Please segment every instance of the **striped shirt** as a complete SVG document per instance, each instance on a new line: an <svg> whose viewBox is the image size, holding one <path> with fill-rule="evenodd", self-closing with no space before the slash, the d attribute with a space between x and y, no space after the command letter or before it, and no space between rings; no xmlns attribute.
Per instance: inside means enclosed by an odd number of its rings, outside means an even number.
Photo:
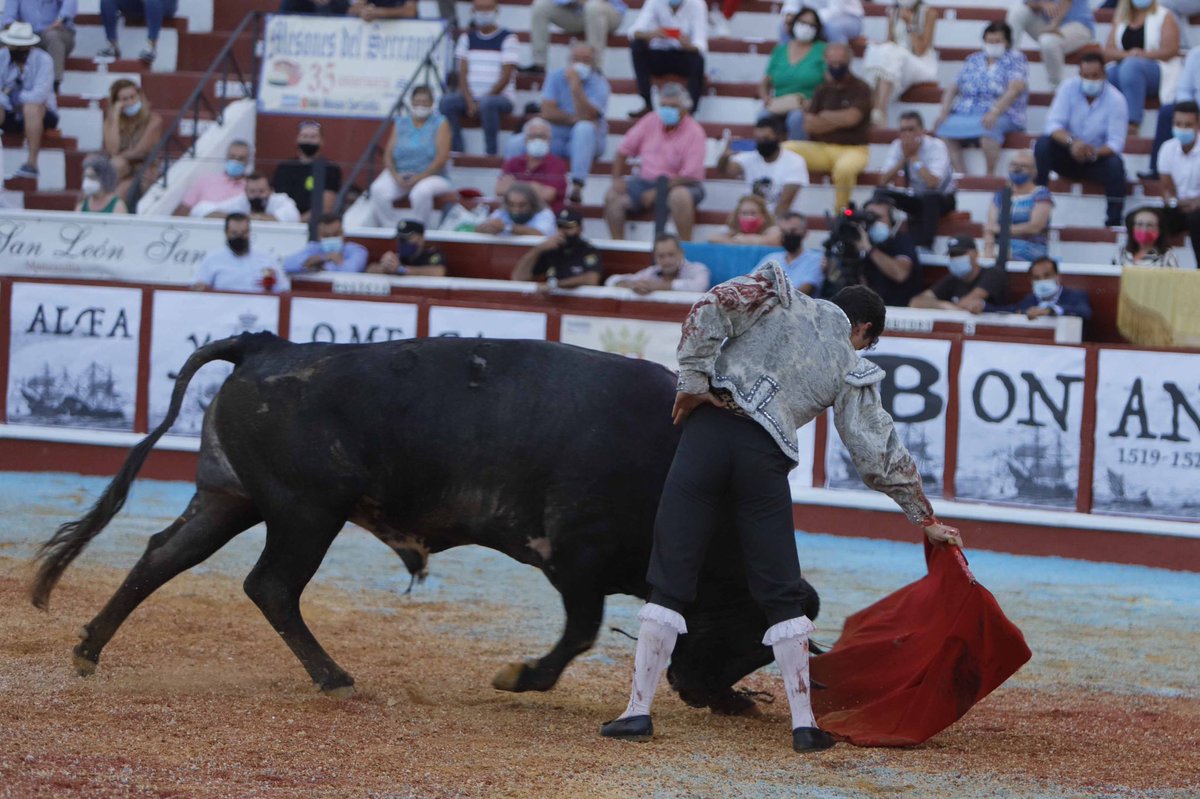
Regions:
<svg viewBox="0 0 1200 799"><path fill-rule="evenodd" d="M501 75L502 67L509 64L516 65L520 62L519 38L506 28L498 28L490 34L483 34L475 30L460 35L457 41L455 55L459 62L459 73L465 70L471 95L477 98L487 95ZM511 101L515 101L515 70L501 94Z"/></svg>

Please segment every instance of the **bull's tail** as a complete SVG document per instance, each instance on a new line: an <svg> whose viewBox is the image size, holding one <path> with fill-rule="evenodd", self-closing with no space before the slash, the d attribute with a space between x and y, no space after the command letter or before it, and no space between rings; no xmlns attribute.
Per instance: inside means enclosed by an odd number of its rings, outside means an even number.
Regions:
<svg viewBox="0 0 1200 799"><path fill-rule="evenodd" d="M119 471L90 510L80 519L62 524L50 539L39 548L34 560L39 562L36 576L31 587L31 599L34 606L44 610L48 608L49 596L65 570L82 551L106 526L124 505L131 485L155 443L166 433L177 418L190 380L201 367L216 359L238 364L243 359L250 336L243 335L213 342L198 349L190 356L178 374L167 414L161 423L133 448Z"/></svg>

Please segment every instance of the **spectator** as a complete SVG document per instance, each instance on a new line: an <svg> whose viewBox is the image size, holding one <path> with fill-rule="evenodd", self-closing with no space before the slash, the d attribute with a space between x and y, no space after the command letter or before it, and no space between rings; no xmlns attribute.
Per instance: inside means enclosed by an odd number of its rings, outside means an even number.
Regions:
<svg viewBox="0 0 1200 799"><path fill-rule="evenodd" d="M414 220L404 220L398 224L396 233L397 239L397 250L385 252L380 261L372 264L368 267L367 272L399 275L441 277L446 275L447 271L444 256L436 247L428 246L425 239L425 227L421 222Z"/></svg>
<svg viewBox="0 0 1200 799"><path fill-rule="evenodd" d="M605 116L611 91L610 83L595 67L595 52L590 44L577 43L572 47L568 67L550 72L546 79L541 96L542 104L540 115L551 124L550 152L562 158L569 158L570 193L567 198L571 203L581 203L584 186L594 160L602 154L606 145L608 128ZM510 158L524 153L524 135L510 137L506 151ZM608 0L589 0L608 4Z"/></svg>
<svg viewBox="0 0 1200 799"><path fill-rule="evenodd" d="M342 218L336 214L326 213L319 218L317 230L318 240L309 242L303 249L283 259L283 270L289 273L326 271L347 272L362 272L367 267L368 251L363 245L353 242L348 242L344 239Z"/></svg>
<svg viewBox="0 0 1200 799"><path fill-rule="evenodd" d="M218 203L202 202L192 208L192 215L213 218L221 218L235 213L244 214L261 221L300 222L300 214L293 201L285 194L272 192L269 181L265 175L256 172L246 176L244 190L242 194Z"/></svg>
<svg viewBox="0 0 1200 799"><path fill-rule="evenodd" d="M941 218L956 207L955 195L956 187L947 146L944 142L926 133L920 113L913 111L906 111L900 115L899 136L891 142L879 184L883 187L881 193L909 216L909 229L913 234L916 244L926 248L932 248ZM896 180L903 173L906 185L903 190L895 188Z"/></svg>
<svg viewBox="0 0 1200 799"><path fill-rule="evenodd" d="M779 246L781 242L781 234L766 202L760 195L750 194L740 198L736 207L728 216L725 229L710 236L709 242L716 243L768 246Z"/></svg>
<svg viewBox="0 0 1200 799"><path fill-rule="evenodd" d="M809 169L832 173L835 190L835 210L846 208L857 179L868 163L871 101L871 91L867 84L849 72L851 50L846 44L830 44L826 47L827 79L815 92L804 122L810 141L788 141L785 146L803 156Z"/></svg>
<svg viewBox="0 0 1200 799"><path fill-rule="evenodd" d="M1047 256L1039 256L1031 265L1029 272L1031 280L1031 293L1012 306L996 309L1025 314L1030 320L1043 316L1077 316L1086 321L1091 318L1092 312L1086 291L1068 288L1061 285L1057 261Z"/></svg>
<svg viewBox="0 0 1200 799"><path fill-rule="evenodd" d="M102 58L119 59L121 55L118 39L118 16L135 16L144 18L147 29L147 41L138 55L138 59L147 65L152 65L156 58L158 41L162 25L164 19L173 19L177 12L178 0L100 0L100 13L107 43L96 55ZM285 6L289 0L284 0Z"/></svg>
<svg viewBox="0 0 1200 799"><path fill-rule="evenodd" d="M279 14L313 14L329 16L346 16L349 6L350 0L281 0Z"/></svg>
<svg viewBox="0 0 1200 799"><path fill-rule="evenodd" d="M504 192L502 205L490 214L488 218L475 227L475 232L490 234L551 236L556 230L555 214L544 205L537 193L528 183L514 183Z"/></svg>
<svg viewBox="0 0 1200 799"><path fill-rule="evenodd" d="M994 175L1005 136L1009 133L1024 130L1028 97L1029 71L1027 59L1020 51L1012 49L1012 33L1007 23L991 22L984 30L982 51L969 55L953 86L944 89L941 112L932 129L948 144L953 170L960 174L966 172L962 151L963 146L978 141L984 153L987 175Z"/></svg>
<svg viewBox="0 0 1200 799"><path fill-rule="evenodd" d="M550 152L551 142L551 127L543 118L535 117L527 121L523 129L523 139L524 153L508 159L503 163L495 188L495 196L503 196L507 188L515 182L527 183L533 187L543 202L556 213L562 209L566 192L566 182L567 164L560 158Z"/></svg>
<svg viewBox="0 0 1200 799"><path fill-rule="evenodd" d="M224 227L226 246L209 252L199 265L193 279L193 288L225 291L282 293L290 288L289 278L270 255L250 249L250 217L241 213L232 213L225 218Z"/></svg>
<svg viewBox="0 0 1200 799"><path fill-rule="evenodd" d="M653 107L651 97L651 80L652 76L673 75L685 76L692 104L689 110L694 114L705 87L705 62L708 46L708 29L707 10L704 0L646 0L639 14L629 31L631 57L638 91L643 101L643 107L628 114L633 118L639 118L649 113Z"/></svg>
<svg viewBox="0 0 1200 799"><path fill-rule="evenodd" d="M1127 106L1128 136L1137 136L1141 126L1147 94L1155 94L1163 104L1173 102L1183 63L1180 54L1180 29L1174 14L1155 0L1140 0L1134 5L1131 0L1119 0L1103 55L1108 62L1107 79L1123 94Z"/></svg>
<svg viewBox="0 0 1200 799"><path fill-rule="evenodd" d="M814 9L818 14L828 42L847 43L862 35L865 11L861 0L785 0L782 10L786 23L789 16L799 17L802 12L801 5ZM781 41L786 37L781 35Z"/></svg>
<svg viewBox="0 0 1200 799"><path fill-rule="evenodd" d="M759 87L759 95L764 105L764 113L785 119L788 140L801 140L807 138L804 125L804 115L814 93L825 77L825 43L822 23L816 11L805 6L795 14L789 24L790 38L779 43L771 52L767 67Z"/></svg>
<svg viewBox="0 0 1200 799"><path fill-rule="evenodd" d="M411 19L417 16L418 10L416 0L353 0L346 11L348 15L361 18L363 22L369 23L382 20L395 19Z"/></svg>
<svg viewBox="0 0 1200 799"><path fill-rule="evenodd" d="M413 88L409 102L409 113L396 116L384 153L385 168L370 186L369 195L375 222L377 226L393 226L399 223L401 213L394 208L394 201L408 196L412 215L423 225L429 225L436 197L455 191L447 178L447 164L450 156L452 133L449 121L433 109L433 93L430 87L424 85Z"/></svg>
<svg viewBox="0 0 1200 799"><path fill-rule="evenodd" d="M1172 250L1166 227L1163 223L1161 210L1153 207L1145 207L1132 212L1126 219L1126 239L1113 260L1113 264L1123 267L1155 267L1178 268L1179 264Z"/></svg>
<svg viewBox="0 0 1200 799"><path fill-rule="evenodd" d="M898 0L897 5L888 12L888 37L885 42L869 44L864 55L864 70L874 88L872 124L878 127L886 127L888 123L888 109L894 95L899 96L916 83L937 82L937 54L933 46L935 28L941 12L920 0Z"/></svg>
<svg viewBox="0 0 1200 799"><path fill-rule="evenodd" d="M116 190L117 182L117 174L110 161L106 156L98 154L89 157L83 162L82 197L75 207L76 212L128 214L128 209Z"/></svg>
<svg viewBox="0 0 1200 799"><path fill-rule="evenodd" d="M726 177L744 179L748 191L763 197L773 209L777 219L789 212L801 187L809 185L809 174L804 159L798 154L781 146L785 134L783 122L776 116L759 117L755 127L755 150L733 153L728 144L718 160L717 170Z"/></svg>
<svg viewBox="0 0 1200 799"><path fill-rule="evenodd" d="M54 85L53 61L50 55L39 49L30 49L40 41L28 22L16 22L0 33L0 43L7 47L0 49L0 130L10 135L24 135L28 152L26 160L15 172L13 177L38 179L38 161L44 130L57 128L59 120Z"/></svg>
<svg viewBox="0 0 1200 799"><path fill-rule="evenodd" d="M530 38L532 62L529 66L522 67L521 71L539 74L546 72L551 22L569 34L584 34L586 45L591 53L591 62L603 63L608 37L618 29L627 7L622 0L534 0L531 7Z"/></svg>
<svg viewBox="0 0 1200 799"><path fill-rule="evenodd" d="M206 208L211 204L224 202L244 193L245 179L251 160L251 151L249 143L239 139L231 142L228 147L226 159L221 172L206 174L196 178L186 191L180 204L173 213L178 216L205 216L195 212L196 207L205 204Z"/></svg>
<svg viewBox="0 0 1200 799"><path fill-rule="evenodd" d="M323 144L321 124L312 120L306 120L299 123L296 141L299 158L285 161L277 165L272 181L274 190L288 195L300 211L302 220L307 221L311 211L314 182L314 164ZM341 185L341 169L336 163L325 162L325 189L322 200L322 208L317 210L318 216L332 208Z"/></svg>
<svg viewBox="0 0 1200 799"><path fill-rule="evenodd" d="M495 155L498 151L498 136L501 115L512 113L515 96L515 73L519 58L519 44L517 35L497 25L497 0L473 0L473 26L458 38L455 50L457 69L457 89L442 96L439 108L449 122L452 132L452 150L465 152L462 134L462 117L479 118L483 127L486 155Z"/></svg>
<svg viewBox="0 0 1200 799"><path fill-rule="evenodd" d="M1101 56L1090 51L1081 57L1079 76L1063 82L1055 92L1047 118L1044 135L1037 140L1034 151L1037 168L1037 185L1047 186L1051 170L1068 179L1097 181L1103 183L1107 200L1106 226L1120 226L1127 186L1122 154L1126 137L1127 106L1120 92L1105 82Z"/></svg>
<svg viewBox="0 0 1200 799"><path fill-rule="evenodd" d="M138 85L127 79L118 79L111 84L109 92L109 104L105 115L102 138L103 148L110 158L118 176L118 193L124 196L138 171L161 137L163 129L162 115L152 110L149 102ZM145 185L149 183L157 172L157 165L152 165L147 172Z"/></svg>
<svg viewBox="0 0 1200 799"><path fill-rule="evenodd" d="M49 54L53 64L53 92L57 92L63 78L66 59L74 49L76 36L74 19L77 12L77 0L6 0L0 20L0 28L14 29L17 24L27 25L32 30L22 27L15 30L25 39L31 31L39 37L36 46Z"/></svg>
<svg viewBox="0 0 1200 799"><path fill-rule="evenodd" d="M512 274L512 279L518 281L528 281L544 276L546 282L539 284L539 290L575 288L581 286L598 286L601 279L601 261L597 249L582 237L582 215L575 209L562 209L556 217L557 231L524 254L518 261Z"/></svg>
<svg viewBox="0 0 1200 799"><path fill-rule="evenodd" d="M1094 15L1089 4L1090 0L1014 0L1005 19L1019 41L1022 32L1026 33L1038 44L1051 88L1057 88L1062 80L1066 56L1079 50L1092 41L1095 35Z"/></svg>
<svg viewBox="0 0 1200 799"><path fill-rule="evenodd" d="M1032 261L1047 254L1049 229L1054 200L1049 188L1034 183L1036 168L1033 153L1029 150L1021 150L1014 154L1009 163L1009 184L1011 188L1011 207L1009 252L1011 261ZM988 218L984 228L984 258L994 258L996 254L996 240L1002 231L999 224L1003 191L996 191L988 210Z"/></svg>
<svg viewBox="0 0 1200 799"><path fill-rule="evenodd" d="M661 233L656 236L653 248L654 264L635 273L609 276L605 286L627 288L644 295L656 291L679 291L702 292L709 290L711 280L710 271L704 264L688 261L677 236L667 233Z"/></svg>
<svg viewBox="0 0 1200 799"><path fill-rule="evenodd" d="M1160 103L1156 124L1155 138L1152 145L1149 170L1137 172L1138 178L1145 180L1157 180L1159 176L1158 169L1158 156L1164 143L1170 140L1173 135L1172 126L1176 104L1190 101L1195 102L1200 95L1200 48L1193 47L1188 52L1175 94L1174 103Z"/></svg>
<svg viewBox="0 0 1200 799"><path fill-rule="evenodd" d="M1003 268L993 266L986 268L980 267L975 240L968 236L960 236L950 241L948 252L949 256L949 273L929 288L916 295L909 303L910 307L955 310L964 310L974 313L982 313L987 305L1002 306L1008 303L1008 277Z"/></svg>
<svg viewBox="0 0 1200 799"><path fill-rule="evenodd" d="M1160 156L1162 198L1166 206L1164 210L1164 226L1169 236L1185 231L1189 234L1198 265L1200 262L1200 149L1197 145L1197 131L1200 126L1200 107L1194 101L1182 101L1174 106L1173 138L1163 145Z"/></svg>
<svg viewBox="0 0 1200 799"><path fill-rule="evenodd" d="M906 307L912 298L920 292L924 285L922 268L911 236L900 229L901 223L896 217L896 210L887 199L877 198L864 205L864 211L875 219L865 230L860 244L863 282L883 298L886 306Z"/></svg>
<svg viewBox="0 0 1200 799"><path fill-rule="evenodd" d="M824 275L822 266L824 258L823 250L816 248L805 249L803 243L807 230L807 221L803 215L795 212L788 212L780 218L778 223L781 233L782 252L768 254L756 265L756 270L763 267L768 261L775 260L782 264L794 288L810 296L819 297Z"/></svg>

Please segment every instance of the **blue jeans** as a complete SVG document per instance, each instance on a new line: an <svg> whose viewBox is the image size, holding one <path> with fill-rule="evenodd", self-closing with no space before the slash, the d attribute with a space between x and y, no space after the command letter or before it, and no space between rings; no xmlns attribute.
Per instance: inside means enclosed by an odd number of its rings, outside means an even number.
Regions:
<svg viewBox="0 0 1200 799"><path fill-rule="evenodd" d="M1160 86L1161 66L1157 61L1139 57L1128 57L1120 61L1109 65L1106 70L1109 82L1115 86L1124 94L1128 108L1128 121L1132 124L1141 124L1143 117L1146 97L1148 93L1153 93L1156 97Z"/></svg>
<svg viewBox="0 0 1200 799"><path fill-rule="evenodd" d="M147 39L152 42L157 42L164 18L173 18L177 12L178 0L100 0L100 12L107 41L117 41L118 15L144 17L147 28Z"/></svg>
<svg viewBox="0 0 1200 799"><path fill-rule="evenodd" d="M513 107L512 101L502 95L488 95L477 99L479 117L483 128L485 143L485 154L496 155L498 151L498 136L501 115L512 113ZM461 92L452 92L444 95L439 104L439 109L449 122L452 132L452 150L459 152L465 152L462 133L462 119L466 114L466 102Z"/></svg>
<svg viewBox="0 0 1200 799"><path fill-rule="evenodd" d="M602 154L606 145L607 124L604 120L594 121L584 121L580 120L572 126L562 125L552 125L551 153L569 161L568 177L574 182L585 183L594 160ZM524 154L525 138L523 133L511 136L505 146L505 158L513 158Z"/></svg>

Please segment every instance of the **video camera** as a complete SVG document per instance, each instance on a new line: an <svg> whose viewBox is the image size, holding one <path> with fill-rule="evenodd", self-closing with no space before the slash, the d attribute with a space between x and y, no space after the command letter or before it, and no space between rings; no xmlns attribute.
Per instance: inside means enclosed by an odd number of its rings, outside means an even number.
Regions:
<svg viewBox="0 0 1200 799"><path fill-rule="evenodd" d="M879 217L871 211L858 211L851 202L841 214L830 217L830 235L823 243L828 266L821 296L831 297L843 288L863 283L861 241L868 229Z"/></svg>

